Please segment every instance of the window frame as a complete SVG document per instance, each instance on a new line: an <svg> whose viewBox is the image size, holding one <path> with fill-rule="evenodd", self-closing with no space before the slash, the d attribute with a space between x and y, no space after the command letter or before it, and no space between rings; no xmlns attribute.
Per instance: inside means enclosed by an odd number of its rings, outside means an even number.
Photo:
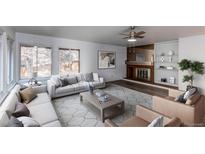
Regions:
<svg viewBox="0 0 205 154"><path fill-rule="evenodd" d="M21 78L21 48L22 46L27 47L33 47L37 46L39 48L47 48L51 50L51 71L50 76L42 77L38 77L38 75L35 79L39 80L43 80L48 79L52 76L53 72L52 66L53 58L53 51L52 47L46 45L36 44L32 44L20 43L19 46L19 56L20 54L19 59L19 70L18 68L19 74L19 81L27 81L31 78L27 77L29 78Z"/></svg>
<svg viewBox="0 0 205 154"><path fill-rule="evenodd" d="M58 54L59 52L58 57L58 63L59 67L58 65L59 72L58 70L59 75L62 75L60 71L61 64L60 55L60 50L73 50L78 51L78 60L79 58L78 63L78 69L79 67L78 73L80 73L80 49L69 48L65 48L59 47L58 50Z"/></svg>

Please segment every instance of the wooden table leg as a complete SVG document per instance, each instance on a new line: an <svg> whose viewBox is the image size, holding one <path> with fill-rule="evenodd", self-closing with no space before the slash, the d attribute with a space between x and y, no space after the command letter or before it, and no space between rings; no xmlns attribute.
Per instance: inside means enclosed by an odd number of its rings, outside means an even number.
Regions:
<svg viewBox="0 0 205 154"><path fill-rule="evenodd" d="M101 113L101 120L103 123L105 119L104 118L104 110L102 108Z"/></svg>
<svg viewBox="0 0 205 154"><path fill-rule="evenodd" d="M83 99L83 96L81 94L80 96L80 100L82 103Z"/></svg>

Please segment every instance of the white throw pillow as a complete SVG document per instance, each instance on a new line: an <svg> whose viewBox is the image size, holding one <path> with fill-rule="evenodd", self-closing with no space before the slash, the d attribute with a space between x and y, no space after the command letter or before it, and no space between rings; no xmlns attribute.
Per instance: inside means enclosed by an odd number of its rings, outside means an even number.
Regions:
<svg viewBox="0 0 205 154"><path fill-rule="evenodd" d="M147 126L150 127L163 127L163 116L161 116L156 118Z"/></svg>
<svg viewBox="0 0 205 154"><path fill-rule="evenodd" d="M27 117L23 116L18 118L17 119L23 123L24 127L40 127L40 124L36 121L30 117Z"/></svg>
<svg viewBox="0 0 205 154"><path fill-rule="evenodd" d="M93 73L93 80L95 81L99 81L99 78L98 73Z"/></svg>
<svg viewBox="0 0 205 154"><path fill-rule="evenodd" d="M184 95L184 100L186 100L195 93L196 93L197 89L198 88L192 88L187 91L186 92Z"/></svg>

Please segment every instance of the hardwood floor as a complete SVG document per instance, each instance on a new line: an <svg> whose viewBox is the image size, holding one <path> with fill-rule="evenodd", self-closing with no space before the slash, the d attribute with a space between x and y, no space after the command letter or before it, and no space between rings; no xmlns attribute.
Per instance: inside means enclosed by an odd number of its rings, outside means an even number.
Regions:
<svg viewBox="0 0 205 154"><path fill-rule="evenodd" d="M116 80L118 81L114 81L107 83L110 84L114 84L128 88L134 90L144 93L154 96L167 97L168 95L168 90L166 89L155 87L147 85L136 83L131 82L123 80Z"/></svg>

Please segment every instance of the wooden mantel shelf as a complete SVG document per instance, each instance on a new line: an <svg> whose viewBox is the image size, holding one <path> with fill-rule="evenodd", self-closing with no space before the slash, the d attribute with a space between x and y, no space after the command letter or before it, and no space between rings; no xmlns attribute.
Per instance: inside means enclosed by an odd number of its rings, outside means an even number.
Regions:
<svg viewBox="0 0 205 154"><path fill-rule="evenodd" d="M140 66L151 66L152 67L154 65L150 62L138 63L135 61L125 61L125 64L129 65Z"/></svg>

